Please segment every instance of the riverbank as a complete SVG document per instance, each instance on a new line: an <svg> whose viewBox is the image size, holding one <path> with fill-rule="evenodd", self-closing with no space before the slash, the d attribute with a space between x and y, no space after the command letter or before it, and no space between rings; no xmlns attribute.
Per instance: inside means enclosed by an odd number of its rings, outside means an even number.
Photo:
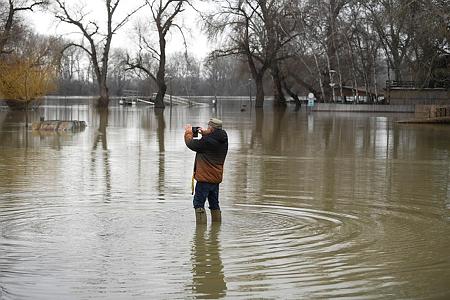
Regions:
<svg viewBox="0 0 450 300"><path fill-rule="evenodd" d="M341 104L321 103L317 103L310 109L313 111L325 111L348 112L378 112L401 113L415 113L415 105L391 105L369 104Z"/></svg>

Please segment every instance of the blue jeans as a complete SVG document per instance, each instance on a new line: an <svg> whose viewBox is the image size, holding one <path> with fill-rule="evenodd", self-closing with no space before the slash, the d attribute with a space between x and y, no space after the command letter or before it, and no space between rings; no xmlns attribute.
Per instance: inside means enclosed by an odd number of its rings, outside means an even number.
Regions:
<svg viewBox="0 0 450 300"><path fill-rule="evenodd" d="M195 188L195 193L193 201L194 208L204 208L205 203L207 198L209 203L209 208L213 210L220 210L219 201L219 184L214 184L201 182L197 182Z"/></svg>

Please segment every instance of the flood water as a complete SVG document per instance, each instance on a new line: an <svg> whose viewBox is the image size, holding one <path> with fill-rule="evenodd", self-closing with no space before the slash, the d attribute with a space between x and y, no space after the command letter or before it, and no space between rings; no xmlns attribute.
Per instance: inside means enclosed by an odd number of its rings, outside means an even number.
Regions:
<svg viewBox="0 0 450 300"><path fill-rule="evenodd" d="M70 106L46 105L30 115L30 119L74 119L87 121L88 126L84 131L72 133L40 133L25 129L23 113L0 111L0 299L256 299L321 299L325 298L370 299L449 299L450 293L450 126L396 124L396 120L409 116L399 114L319 113L295 112L291 106L284 112L275 111L269 106L262 111L240 111L238 104L220 106L216 109L206 106L178 106L160 111L146 107L111 107L108 114L98 113L88 106L79 104ZM204 126L212 115L222 119L230 141L220 193L223 221L221 225L196 226L190 187L194 155L183 143L183 125L187 123Z"/></svg>

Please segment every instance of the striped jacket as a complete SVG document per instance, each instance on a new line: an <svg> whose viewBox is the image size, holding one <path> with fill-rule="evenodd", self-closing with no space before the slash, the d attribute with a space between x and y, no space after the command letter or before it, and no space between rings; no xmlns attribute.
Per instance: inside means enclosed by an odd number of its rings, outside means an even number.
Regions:
<svg viewBox="0 0 450 300"><path fill-rule="evenodd" d="M205 135L200 139L193 139L192 131L186 131L184 136L185 142L188 148L196 152L194 171L194 177L198 182L215 183L221 183L223 176L223 168L228 149L228 139L226 131L219 129L215 129L212 133Z"/></svg>

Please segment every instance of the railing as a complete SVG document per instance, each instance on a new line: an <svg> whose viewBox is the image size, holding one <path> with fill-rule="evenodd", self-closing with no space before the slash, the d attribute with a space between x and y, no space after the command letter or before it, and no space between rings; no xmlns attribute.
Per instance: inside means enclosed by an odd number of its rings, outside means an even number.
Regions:
<svg viewBox="0 0 450 300"><path fill-rule="evenodd" d="M403 81L387 80L386 83L386 87L400 87L411 88L415 88L422 87L422 84L418 83L420 82L412 81Z"/></svg>
<svg viewBox="0 0 450 300"><path fill-rule="evenodd" d="M425 88L440 88L440 89L444 88L448 89L450 86L450 80L433 81L428 83L417 81L405 81L387 80L386 83L386 88L420 88L418 89Z"/></svg>
<svg viewBox="0 0 450 300"><path fill-rule="evenodd" d="M436 117L443 117L450 116L450 107L446 106L437 106L436 109L435 113Z"/></svg>
<svg viewBox="0 0 450 300"><path fill-rule="evenodd" d="M139 95L139 91L137 90L132 90L126 89L124 90L123 91L123 96L127 97L128 96L133 96L135 97Z"/></svg>

